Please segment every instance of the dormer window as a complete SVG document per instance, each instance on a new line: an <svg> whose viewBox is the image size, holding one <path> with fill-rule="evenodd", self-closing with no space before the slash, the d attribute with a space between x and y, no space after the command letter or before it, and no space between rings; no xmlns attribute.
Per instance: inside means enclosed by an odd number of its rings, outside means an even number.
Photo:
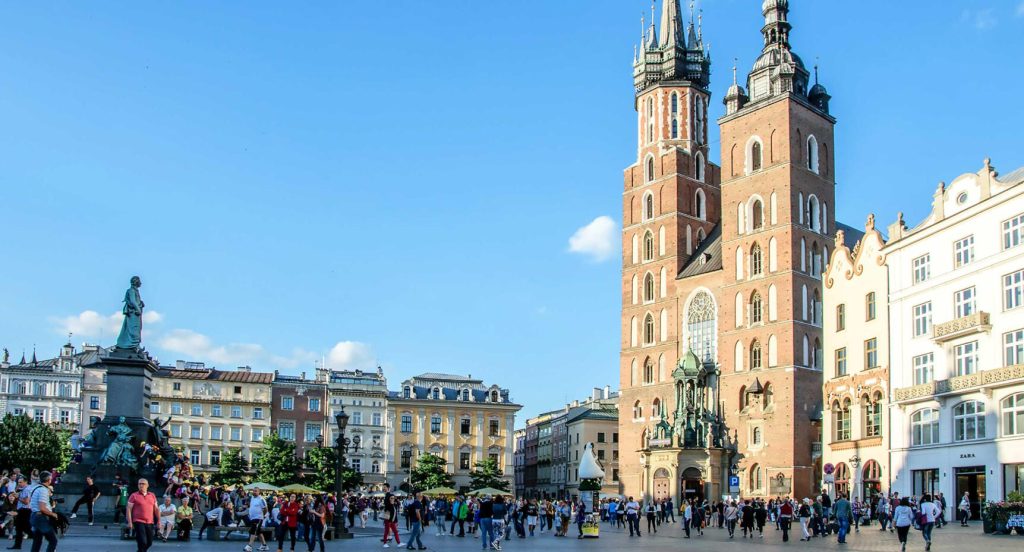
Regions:
<svg viewBox="0 0 1024 552"><path fill-rule="evenodd" d="M463 389L461 394L462 398L463 401L467 401L467 403L470 399L470 390L468 389Z"/></svg>
<svg viewBox="0 0 1024 552"><path fill-rule="evenodd" d="M412 389L409 385L404 388L404 398L407 399L411 399L412 397Z"/></svg>
<svg viewBox="0 0 1024 552"><path fill-rule="evenodd" d="M499 402L499 392L496 390L492 390L491 393L491 402Z"/></svg>
<svg viewBox="0 0 1024 552"><path fill-rule="evenodd" d="M441 399L441 395L440 388L436 387L432 388L431 397L434 400L439 400Z"/></svg>

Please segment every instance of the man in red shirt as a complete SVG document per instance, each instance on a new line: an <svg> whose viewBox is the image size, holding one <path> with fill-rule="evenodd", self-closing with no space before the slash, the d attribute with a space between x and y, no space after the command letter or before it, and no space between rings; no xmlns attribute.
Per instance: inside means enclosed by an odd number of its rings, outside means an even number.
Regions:
<svg viewBox="0 0 1024 552"><path fill-rule="evenodd" d="M129 497L126 512L127 523L133 528L137 543L137 552L147 552L153 542L156 525L160 517L156 496L148 491L149 484L145 478L138 480L138 490Z"/></svg>

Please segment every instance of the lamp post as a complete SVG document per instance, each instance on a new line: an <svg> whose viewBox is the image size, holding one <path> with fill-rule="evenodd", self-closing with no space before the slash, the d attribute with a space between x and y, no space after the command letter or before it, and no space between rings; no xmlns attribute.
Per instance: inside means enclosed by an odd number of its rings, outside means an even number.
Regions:
<svg viewBox="0 0 1024 552"><path fill-rule="evenodd" d="M335 474L335 496L339 506L343 490L342 477L342 473L345 463L345 452L351 441L344 436L349 417L342 406L339 411L334 415L338 430L338 434L335 444L336 451ZM344 520L338 508L334 517L334 534L336 539L346 539L354 537L344 526Z"/></svg>

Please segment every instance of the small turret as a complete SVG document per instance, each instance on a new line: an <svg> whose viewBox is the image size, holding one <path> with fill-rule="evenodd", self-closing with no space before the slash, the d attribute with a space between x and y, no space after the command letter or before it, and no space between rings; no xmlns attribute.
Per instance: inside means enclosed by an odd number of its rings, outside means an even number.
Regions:
<svg viewBox="0 0 1024 552"><path fill-rule="evenodd" d="M638 95L650 86L663 82L677 83L688 82L705 89L710 85L710 56L705 51L700 30L695 28L691 18L684 38L682 20L680 15L679 0L664 0L661 17L660 32L661 40L658 40L659 30L655 27L652 8L652 21L650 26L643 25L641 45L639 53L634 62L634 84Z"/></svg>

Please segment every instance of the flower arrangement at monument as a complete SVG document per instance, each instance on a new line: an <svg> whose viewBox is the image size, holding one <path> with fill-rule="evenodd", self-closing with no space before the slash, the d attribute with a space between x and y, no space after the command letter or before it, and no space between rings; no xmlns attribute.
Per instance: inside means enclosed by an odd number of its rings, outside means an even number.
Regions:
<svg viewBox="0 0 1024 552"><path fill-rule="evenodd" d="M983 527L986 533L997 533L1010 534L1013 530L1019 535L1024 535L1024 494L1015 491L1008 494L1006 501L992 502L986 502L982 510Z"/></svg>

